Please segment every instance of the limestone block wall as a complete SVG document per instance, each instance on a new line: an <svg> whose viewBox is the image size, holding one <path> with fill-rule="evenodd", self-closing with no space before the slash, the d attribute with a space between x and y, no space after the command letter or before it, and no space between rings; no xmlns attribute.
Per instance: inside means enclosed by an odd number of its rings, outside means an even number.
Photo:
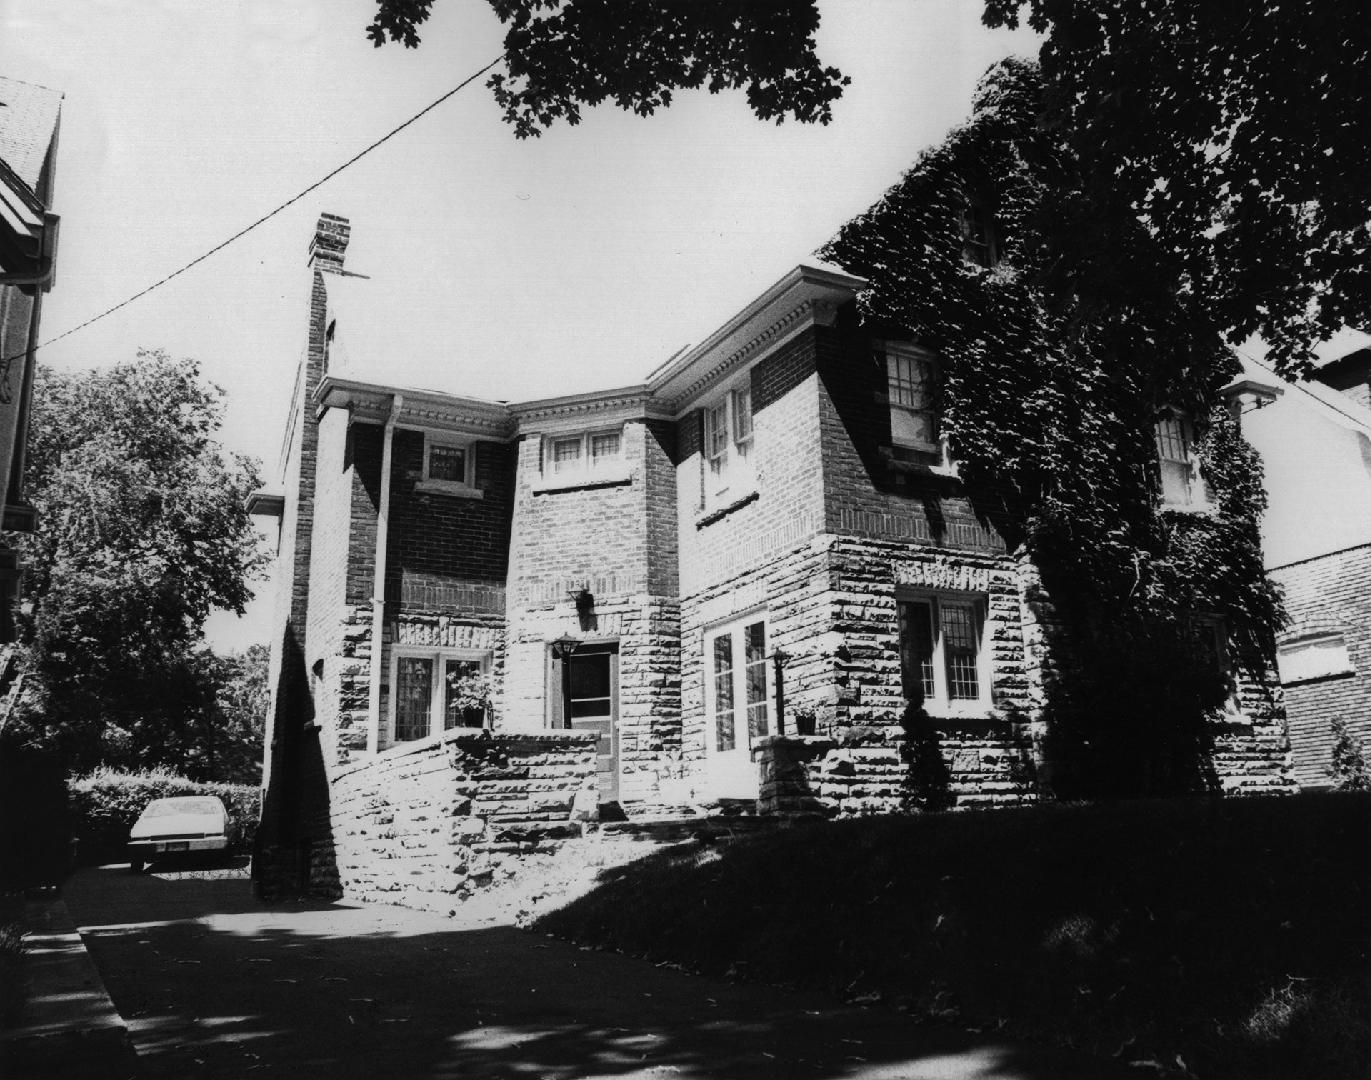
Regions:
<svg viewBox="0 0 1371 1080"><path fill-rule="evenodd" d="M594 736L577 733L503 733L452 731L396 747L374 758L341 768L330 783L332 858L337 874L333 895L446 912L487 885L516 872L521 858L550 851L581 829L571 819L576 794L594 786Z"/></svg>
<svg viewBox="0 0 1371 1080"><path fill-rule="evenodd" d="M900 757L901 732L886 727L811 736L780 736L758 741L756 753L760 772L759 811L764 814L820 813L830 817L899 812L906 767ZM951 773L950 789L956 808L1016 805L1037 801L1031 751L1020 731L1001 725L988 724L941 729L940 751Z"/></svg>

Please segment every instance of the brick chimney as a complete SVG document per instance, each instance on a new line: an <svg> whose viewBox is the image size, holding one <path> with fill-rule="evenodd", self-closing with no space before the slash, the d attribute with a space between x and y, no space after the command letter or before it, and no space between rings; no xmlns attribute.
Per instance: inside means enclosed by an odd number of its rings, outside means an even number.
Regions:
<svg viewBox="0 0 1371 1080"><path fill-rule="evenodd" d="M342 272L344 265L344 258L350 235L350 224L347 218L323 212L318 220L314 237L310 243L308 265L312 268L327 272Z"/></svg>

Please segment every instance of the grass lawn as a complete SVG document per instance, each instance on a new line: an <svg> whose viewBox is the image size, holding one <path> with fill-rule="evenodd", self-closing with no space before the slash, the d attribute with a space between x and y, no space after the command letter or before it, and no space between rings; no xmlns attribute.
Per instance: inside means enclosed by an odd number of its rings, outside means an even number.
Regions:
<svg viewBox="0 0 1371 1080"><path fill-rule="evenodd" d="M713 845L686 844L608 872L596 890L535 922L536 930L700 971L825 989L850 999L884 1003L932 1020L1006 1031L1209 1077L1371 1077L1371 795L1310 795L1281 798L1141 802L1103 806L1067 806L809 823Z"/></svg>

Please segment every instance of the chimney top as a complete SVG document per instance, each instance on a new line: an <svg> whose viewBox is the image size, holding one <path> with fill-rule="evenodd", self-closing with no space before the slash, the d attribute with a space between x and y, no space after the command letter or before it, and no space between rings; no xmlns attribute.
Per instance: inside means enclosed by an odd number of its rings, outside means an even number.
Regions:
<svg viewBox="0 0 1371 1080"><path fill-rule="evenodd" d="M343 270L345 252L350 238L350 225L347 218L323 212L319 217L309 249L308 265L322 271L339 272Z"/></svg>

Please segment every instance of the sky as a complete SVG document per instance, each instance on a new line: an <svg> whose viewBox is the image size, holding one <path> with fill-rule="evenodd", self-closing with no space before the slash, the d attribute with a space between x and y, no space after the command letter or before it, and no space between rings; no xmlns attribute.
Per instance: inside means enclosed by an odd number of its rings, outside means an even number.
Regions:
<svg viewBox="0 0 1371 1080"><path fill-rule="evenodd" d="M389 343L388 355L354 359L387 381L505 401L634 384L681 347L699 341L876 200L924 150L966 117L976 80L995 59L1037 52L1031 34L986 31L974 0L833 0L822 2L818 54L852 77L829 126L763 123L749 113L742 94L682 93L671 108L645 120L605 105L536 139L516 140L480 79L357 163L232 245L138 301L40 350L40 361L67 370L131 360L141 346L193 358L225 394L224 447L261 460L264 479L275 479L293 377L307 334L308 244L320 212L341 213L353 226L346 267L366 275L388 323L370 336ZM56 284L45 301L42 339L55 338L181 267L304 190L500 54L502 29L486 0L438 0L418 50L372 46L364 34L374 0L0 0L0 73L64 91L55 203L62 220ZM264 579L246 617L215 615L206 630L213 647L232 650L268 640L272 585Z"/></svg>

